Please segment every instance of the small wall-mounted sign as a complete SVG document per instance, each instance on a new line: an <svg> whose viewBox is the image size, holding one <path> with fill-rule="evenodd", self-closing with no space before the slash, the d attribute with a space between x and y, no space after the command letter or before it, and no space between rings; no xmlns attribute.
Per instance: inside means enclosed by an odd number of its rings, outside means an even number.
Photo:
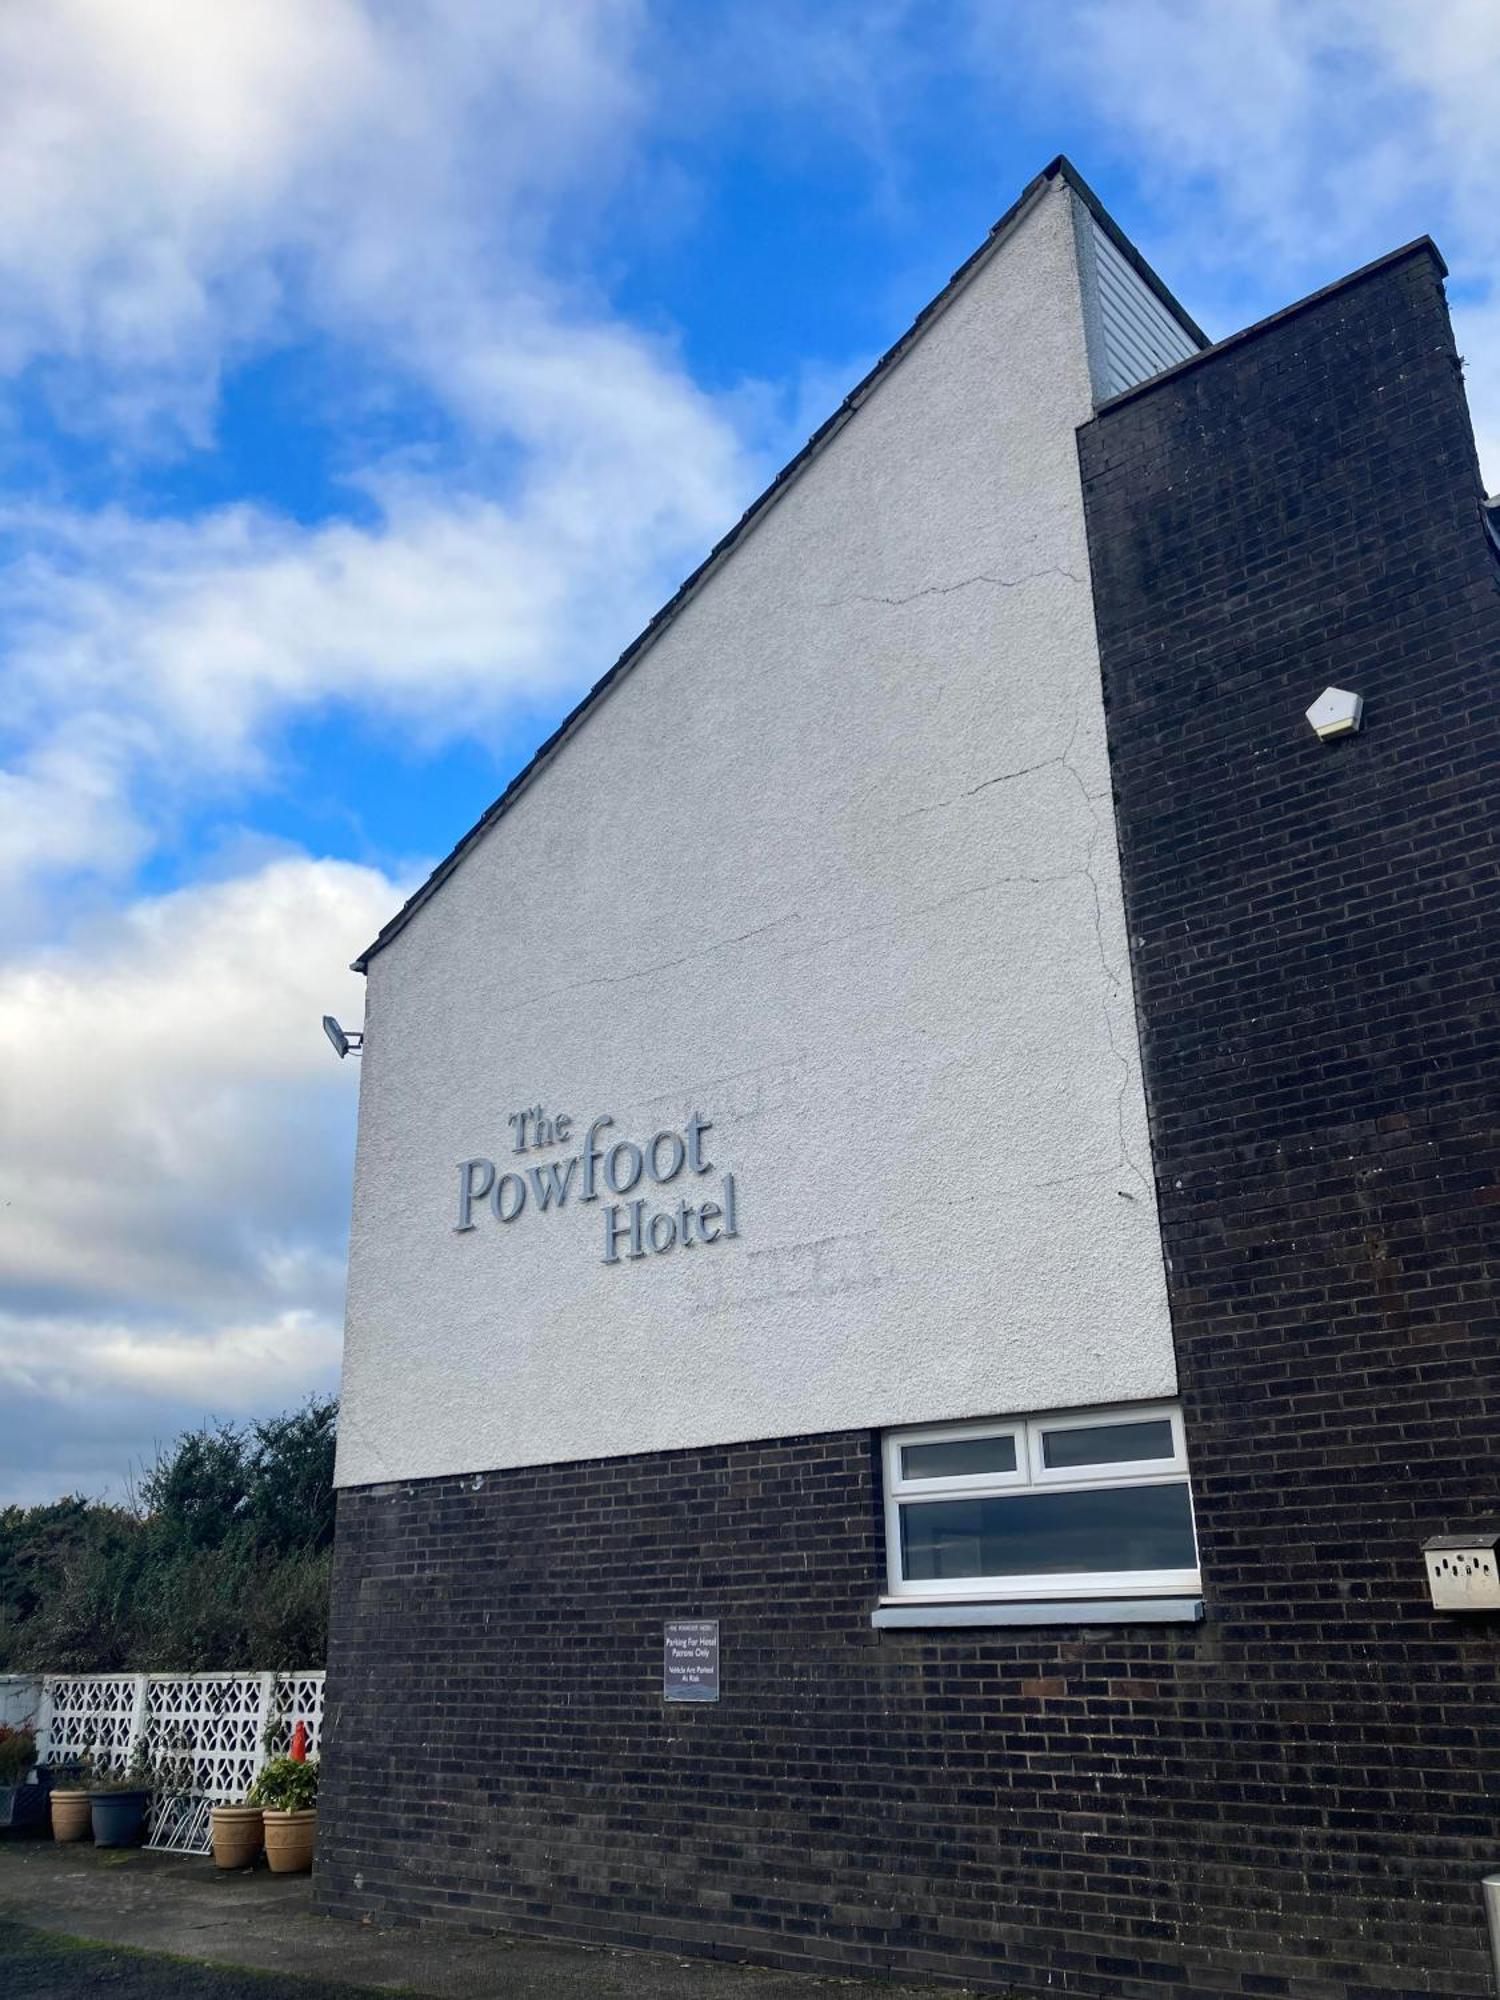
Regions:
<svg viewBox="0 0 1500 2000"><path fill-rule="evenodd" d="M717 1620L678 1620L664 1623L663 1698L667 1701L717 1701L720 1696L719 1661L719 1625Z"/></svg>

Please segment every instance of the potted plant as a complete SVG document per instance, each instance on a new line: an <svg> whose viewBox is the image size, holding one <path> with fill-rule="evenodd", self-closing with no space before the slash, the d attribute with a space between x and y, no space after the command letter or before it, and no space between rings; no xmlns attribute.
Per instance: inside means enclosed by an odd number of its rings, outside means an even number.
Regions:
<svg viewBox="0 0 1500 2000"><path fill-rule="evenodd" d="M94 1773L94 1759L91 1747L86 1747L80 1756L50 1767L49 1809L53 1839L60 1843L78 1842L92 1837L92 1819L89 1787Z"/></svg>
<svg viewBox="0 0 1500 2000"><path fill-rule="evenodd" d="M139 1748L127 1766L99 1765L93 1772L88 1789L92 1830L95 1844L102 1847L133 1845L141 1837L153 1790L153 1778L143 1750Z"/></svg>
<svg viewBox="0 0 1500 2000"><path fill-rule="evenodd" d="M214 1804L210 1813L212 1855L216 1867L223 1870L245 1868L253 1865L264 1845L263 1808L247 1801L234 1804Z"/></svg>
<svg viewBox="0 0 1500 2000"><path fill-rule="evenodd" d="M272 1872L303 1872L311 1868L316 1832L317 1813L318 1763L304 1756L288 1755L271 1760L260 1772L250 1792L249 1804L263 1808L264 1841L267 1860Z"/></svg>
<svg viewBox="0 0 1500 2000"><path fill-rule="evenodd" d="M0 1829L26 1831L39 1824L44 1816L46 1789L40 1782L27 1782L35 1763L36 1737L30 1725L15 1726L0 1724Z"/></svg>
<svg viewBox="0 0 1500 2000"><path fill-rule="evenodd" d="M78 1785L83 1775L83 1765L78 1757L62 1757L38 1762L35 1767L35 1776L38 1786L49 1795L52 1790Z"/></svg>

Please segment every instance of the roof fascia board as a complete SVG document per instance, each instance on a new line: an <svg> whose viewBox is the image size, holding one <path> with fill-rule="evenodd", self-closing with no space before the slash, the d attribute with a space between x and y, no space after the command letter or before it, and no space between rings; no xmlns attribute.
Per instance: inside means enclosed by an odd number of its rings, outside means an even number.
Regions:
<svg viewBox="0 0 1500 2000"><path fill-rule="evenodd" d="M747 509L532 756L480 818L438 864L352 964L351 969L366 974L371 959L393 941L449 877L474 845L498 822L557 755L572 734L654 644L719 567L837 435L871 393L891 373L1004 244L1051 186L1062 180L1081 188L1068 163L1060 157L1036 176L944 286Z"/></svg>

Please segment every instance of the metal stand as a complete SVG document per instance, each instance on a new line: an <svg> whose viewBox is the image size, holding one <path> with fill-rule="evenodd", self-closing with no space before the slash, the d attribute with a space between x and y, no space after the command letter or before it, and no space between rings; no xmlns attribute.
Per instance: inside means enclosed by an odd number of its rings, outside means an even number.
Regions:
<svg viewBox="0 0 1500 2000"><path fill-rule="evenodd" d="M1496 1991L1500 1993L1500 1874L1492 1874L1482 1878L1482 1888L1489 1933L1491 1953L1495 1979Z"/></svg>

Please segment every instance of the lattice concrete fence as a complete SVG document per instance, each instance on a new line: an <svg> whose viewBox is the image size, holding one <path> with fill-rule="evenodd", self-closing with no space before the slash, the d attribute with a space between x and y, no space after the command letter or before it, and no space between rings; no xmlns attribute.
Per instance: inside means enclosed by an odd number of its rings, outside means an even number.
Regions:
<svg viewBox="0 0 1500 2000"><path fill-rule="evenodd" d="M294 1672L44 1676L38 1720L38 1759L56 1761L91 1751L96 1759L127 1766L140 1749L153 1769L167 1777L154 1796L146 1843L154 1848L193 1853L209 1852L209 1807L242 1800L266 1759L286 1753L297 1721L306 1723L312 1756L317 1754L322 1721L324 1674L320 1669Z"/></svg>

